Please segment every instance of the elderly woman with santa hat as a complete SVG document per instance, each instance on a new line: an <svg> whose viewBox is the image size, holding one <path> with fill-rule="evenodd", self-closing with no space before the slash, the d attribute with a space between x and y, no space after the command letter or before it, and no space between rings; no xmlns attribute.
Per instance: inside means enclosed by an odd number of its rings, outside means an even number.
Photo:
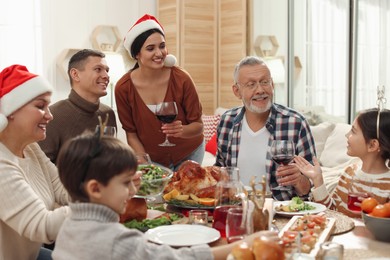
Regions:
<svg viewBox="0 0 390 260"><path fill-rule="evenodd" d="M25 66L13 65L0 72L0 205L0 259L50 259L50 253L42 247L42 243L51 243L55 240L61 224L69 213L69 206L54 206L67 204L69 200L68 195L60 181L56 167L46 156L36 142L42 140L46 137L46 125L53 119L48 107L51 100L52 88L42 77L29 72Z"/></svg>
<svg viewBox="0 0 390 260"><path fill-rule="evenodd" d="M124 47L135 62L135 66L116 83L115 95L119 118L126 133L128 144L138 153L148 152L153 161L176 170L184 160L193 160L201 163L204 155L202 112L202 107L193 81L189 74L182 69L174 65L176 61L175 57L168 54L163 27L154 16L146 14L137 21L126 34L124 41ZM155 115L156 109L161 103L166 101L176 102L178 113L174 122L161 124ZM164 141L166 134L175 146L158 146Z"/></svg>

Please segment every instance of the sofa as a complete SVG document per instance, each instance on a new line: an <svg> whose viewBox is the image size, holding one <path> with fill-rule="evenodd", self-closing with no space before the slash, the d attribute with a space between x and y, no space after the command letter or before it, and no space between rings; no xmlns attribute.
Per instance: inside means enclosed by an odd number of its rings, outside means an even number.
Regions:
<svg viewBox="0 0 390 260"><path fill-rule="evenodd" d="M317 158L321 164L324 180L328 190L332 191L337 184L339 176L347 166L353 163L358 165L361 164L360 159L353 157L347 156L347 140L345 136L351 128L350 124L343 123L338 120L331 120L329 121L323 121L319 122L315 125L311 125L311 130L316 146ZM204 132L206 147L205 155L201 166L209 166L215 164L216 142L216 129L220 120L220 116L225 110L221 108L218 108L214 115L203 115ZM310 120L310 115L308 121Z"/></svg>

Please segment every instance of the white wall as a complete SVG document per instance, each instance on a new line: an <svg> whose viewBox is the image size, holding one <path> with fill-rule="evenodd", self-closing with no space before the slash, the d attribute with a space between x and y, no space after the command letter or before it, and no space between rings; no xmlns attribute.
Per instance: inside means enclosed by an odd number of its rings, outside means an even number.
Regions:
<svg viewBox="0 0 390 260"><path fill-rule="evenodd" d="M43 73L56 88L56 92L53 97L54 101L67 97L70 88L69 83L59 72L56 66L57 58L64 49L71 48L79 49L86 48L92 48L90 37L92 32L97 25L113 25L118 27L123 36L137 19L145 13L155 15L156 11L156 0L54 0L41 0L42 17L43 30L42 28L43 42L43 58L44 68Z"/></svg>
<svg viewBox="0 0 390 260"><path fill-rule="evenodd" d="M60 72L56 66L57 59L64 49L72 48L75 49L92 48L91 34L97 25L106 25L117 26L123 38L123 37L136 20L146 13L156 15L156 0L53 0L41 0L42 19L43 53L43 74L55 87L55 92L52 98L53 102L62 99L67 98L70 90L69 82ZM118 137L125 142L125 134L118 120Z"/></svg>

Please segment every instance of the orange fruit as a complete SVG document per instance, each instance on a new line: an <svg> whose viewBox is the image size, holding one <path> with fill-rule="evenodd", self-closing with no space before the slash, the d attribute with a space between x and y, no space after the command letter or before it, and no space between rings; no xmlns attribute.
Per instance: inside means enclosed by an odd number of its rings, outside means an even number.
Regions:
<svg viewBox="0 0 390 260"><path fill-rule="evenodd" d="M371 213L375 207L379 204L377 200L374 198L370 197L365 199L361 202L361 209L366 213Z"/></svg>
<svg viewBox="0 0 390 260"><path fill-rule="evenodd" d="M390 213L386 207L382 204L378 204L380 205L375 206L371 213L369 214L372 216L386 218L386 217L390 217L390 216L389 212Z"/></svg>
<svg viewBox="0 0 390 260"><path fill-rule="evenodd" d="M384 204L385 209L386 207L387 213L389 216L390 218L390 202L388 202Z"/></svg>
<svg viewBox="0 0 390 260"><path fill-rule="evenodd" d="M213 198L199 198L198 201L198 203L203 205L210 206L214 206L215 202L215 199Z"/></svg>

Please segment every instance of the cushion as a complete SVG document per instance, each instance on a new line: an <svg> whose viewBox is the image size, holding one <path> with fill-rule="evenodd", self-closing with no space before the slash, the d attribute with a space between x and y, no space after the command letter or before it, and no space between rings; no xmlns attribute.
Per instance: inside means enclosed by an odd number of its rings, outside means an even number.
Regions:
<svg viewBox="0 0 390 260"><path fill-rule="evenodd" d="M325 143L331 133L334 129L335 128L335 124L328 122L323 122L318 125L310 127L315 143L317 158L320 158L325 146Z"/></svg>
<svg viewBox="0 0 390 260"><path fill-rule="evenodd" d="M348 161L353 157L347 156L347 140L346 135L351 128L351 125L344 123L336 123L334 130L332 132L327 139L325 143L324 149L319 159L322 165L328 167L335 167Z"/></svg>
<svg viewBox="0 0 390 260"><path fill-rule="evenodd" d="M204 155L204 157L201 165L204 167L205 166L213 166L215 164L216 160L215 156L212 154L206 151Z"/></svg>
<svg viewBox="0 0 390 260"><path fill-rule="evenodd" d="M203 125L204 129L203 131L205 143L207 144L213 135L215 133L220 120L220 115L202 115Z"/></svg>
<svg viewBox="0 0 390 260"><path fill-rule="evenodd" d="M212 137L210 139L206 144L206 146L205 150L208 152L209 152L215 156L216 154L217 148L216 133L214 133Z"/></svg>

